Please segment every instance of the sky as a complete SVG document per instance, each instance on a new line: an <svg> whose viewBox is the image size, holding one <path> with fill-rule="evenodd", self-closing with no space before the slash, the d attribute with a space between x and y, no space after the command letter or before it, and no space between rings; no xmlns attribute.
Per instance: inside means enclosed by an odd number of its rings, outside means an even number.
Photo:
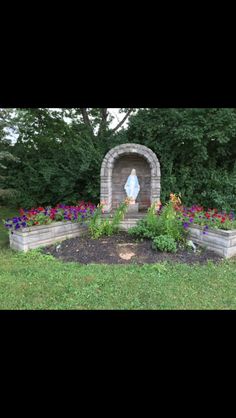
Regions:
<svg viewBox="0 0 236 418"><path fill-rule="evenodd" d="M111 124L111 128L114 128L121 120L125 115L125 113L119 113L119 108L108 108L109 112L114 116L114 119ZM128 124L128 121L129 117L125 122L123 126L125 128L126 128Z"/></svg>

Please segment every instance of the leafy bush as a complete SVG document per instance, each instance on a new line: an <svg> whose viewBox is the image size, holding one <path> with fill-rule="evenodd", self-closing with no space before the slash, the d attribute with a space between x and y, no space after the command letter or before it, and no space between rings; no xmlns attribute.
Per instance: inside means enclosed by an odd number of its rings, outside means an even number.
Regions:
<svg viewBox="0 0 236 418"><path fill-rule="evenodd" d="M144 238L153 239L160 235L167 235L173 238L174 240L179 241L183 240L185 237L185 232L183 228L182 223L178 218L172 202L170 202L163 207L162 211L158 214L156 212L155 205L152 205L149 209L147 215L143 219L139 221L137 225L129 230L128 233L138 238Z"/></svg>
<svg viewBox="0 0 236 418"><path fill-rule="evenodd" d="M161 226L160 230L160 234L165 235L167 235L173 238L176 242L183 240L185 237L185 231L184 231L182 223L178 218L176 211L172 202L168 202L170 203L166 204L162 211L160 215Z"/></svg>
<svg viewBox="0 0 236 418"><path fill-rule="evenodd" d="M109 221L109 219L102 219L99 212L99 209L97 209L97 212L95 216L91 218L90 222L89 223L89 230L90 234L93 239L97 239L101 237L102 236L110 236L114 233L112 225Z"/></svg>
<svg viewBox="0 0 236 418"><path fill-rule="evenodd" d="M152 247L157 250L171 252L176 252L177 250L177 246L176 242L174 238L168 235L159 235L158 237L154 238L152 243Z"/></svg>
<svg viewBox="0 0 236 418"><path fill-rule="evenodd" d="M147 224L145 219L141 219L137 224L137 225L129 229L128 230L128 234L129 234L137 238L138 239L149 238L150 240L153 236L153 233L149 228Z"/></svg>
<svg viewBox="0 0 236 418"><path fill-rule="evenodd" d="M111 224L112 225L113 233L117 233L118 231L120 222L124 219L125 212L127 211L127 204L126 202L122 202L116 210L113 217Z"/></svg>
<svg viewBox="0 0 236 418"><path fill-rule="evenodd" d="M160 234L161 228L161 221L160 217L156 213L155 205L152 205L148 210L147 214L144 218L139 221L135 227L129 229L128 232L130 235L134 236L139 239L145 238L152 239L158 235Z"/></svg>
<svg viewBox="0 0 236 418"><path fill-rule="evenodd" d="M124 217L124 215L127 209L127 204L125 203L121 203L121 204L116 210L114 214L113 218L102 219L103 206L102 205L98 205L96 210L93 216L90 218L89 222L89 226L88 226L90 234L93 239L97 239L101 237L102 236L110 236L118 232L120 222Z"/></svg>

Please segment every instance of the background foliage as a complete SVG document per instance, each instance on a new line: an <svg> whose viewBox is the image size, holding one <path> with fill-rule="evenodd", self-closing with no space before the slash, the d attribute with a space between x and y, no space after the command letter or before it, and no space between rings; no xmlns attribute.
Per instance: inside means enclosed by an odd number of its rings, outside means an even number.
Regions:
<svg viewBox="0 0 236 418"><path fill-rule="evenodd" d="M215 207L223 209L228 209L236 206L236 109L214 108L189 109L141 109L135 117L131 117L127 137L127 141L141 143L151 148L157 155L160 161L162 178L161 183L162 188L161 199L166 202L171 192L182 194L183 200L186 205L199 204L209 207Z"/></svg>
<svg viewBox="0 0 236 418"><path fill-rule="evenodd" d="M161 166L161 201L167 203L170 192L181 193L185 205L197 204L227 210L236 207L236 109L228 108L216 108L184 109L167 108L163 109L151 108L140 109L133 115L131 109L124 109L128 118L130 114L128 129L110 129L111 117L106 109L30 109L0 109L0 153L10 153L14 158L1 159L0 174L0 190L15 190L14 195L2 194L1 202L27 208L40 205L63 203L74 204L79 200L91 200L96 203L99 201L100 187L100 169L103 158L108 150L119 144L129 142L139 143L151 148L159 158ZM12 145L7 135L9 130L17 135L17 141Z"/></svg>

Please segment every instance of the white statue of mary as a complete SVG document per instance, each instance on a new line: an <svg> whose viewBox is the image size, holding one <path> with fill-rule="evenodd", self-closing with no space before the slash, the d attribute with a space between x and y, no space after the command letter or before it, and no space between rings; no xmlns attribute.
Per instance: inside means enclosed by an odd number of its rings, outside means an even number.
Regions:
<svg viewBox="0 0 236 418"><path fill-rule="evenodd" d="M140 190L140 186L138 180L135 169L132 169L131 173L128 178L124 187L128 198L130 199L132 204L134 204Z"/></svg>

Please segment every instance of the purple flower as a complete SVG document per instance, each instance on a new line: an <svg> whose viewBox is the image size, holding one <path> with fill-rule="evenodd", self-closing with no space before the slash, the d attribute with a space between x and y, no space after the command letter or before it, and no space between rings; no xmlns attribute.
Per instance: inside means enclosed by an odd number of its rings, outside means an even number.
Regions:
<svg viewBox="0 0 236 418"><path fill-rule="evenodd" d="M183 226L185 229L189 226L188 222L184 222Z"/></svg>
<svg viewBox="0 0 236 418"><path fill-rule="evenodd" d="M191 217L189 220L191 223L195 220Z"/></svg>

